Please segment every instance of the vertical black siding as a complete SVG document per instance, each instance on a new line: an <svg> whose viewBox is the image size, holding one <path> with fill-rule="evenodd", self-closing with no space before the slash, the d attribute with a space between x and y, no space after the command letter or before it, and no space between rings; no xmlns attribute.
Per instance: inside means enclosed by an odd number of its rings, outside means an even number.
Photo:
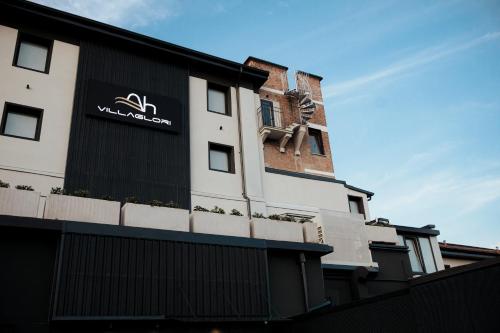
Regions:
<svg viewBox="0 0 500 333"><path fill-rule="evenodd" d="M169 318L189 320L267 320L269 315L268 309L265 249L156 240L68 233L64 235L62 261L60 269L55 308L55 318L126 318L130 319L149 318Z"/></svg>
<svg viewBox="0 0 500 333"><path fill-rule="evenodd" d="M134 196L146 201L155 199L167 202L173 200L185 208L190 208L189 122L188 115L188 70L186 66L179 65L164 58L160 59L152 55L142 57L122 50L88 42L81 42L79 62L66 170L65 187L71 190L82 188L87 189L95 196L109 195L116 199L121 200L128 196ZM178 99L182 106L182 128L179 134L102 119L86 116L86 104L87 82L91 79Z"/></svg>

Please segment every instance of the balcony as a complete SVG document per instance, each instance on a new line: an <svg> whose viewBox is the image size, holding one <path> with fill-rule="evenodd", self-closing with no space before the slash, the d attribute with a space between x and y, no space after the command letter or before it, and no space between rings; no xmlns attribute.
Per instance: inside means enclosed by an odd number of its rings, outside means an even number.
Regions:
<svg viewBox="0 0 500 333"><path fill-rule="evenodd" d="M301 126L300 121L292 122L288 124L281 109L267 102L257 109L258 123L259 130L263 143L267 140L274 140L279 142L279 146L280 152L284 153L286 150L286 145L292 136L294 136L294 132L299 132L299 135L295 135L295 155L301 155L299 150L302 139L306 130L306 126Z"/></svg>

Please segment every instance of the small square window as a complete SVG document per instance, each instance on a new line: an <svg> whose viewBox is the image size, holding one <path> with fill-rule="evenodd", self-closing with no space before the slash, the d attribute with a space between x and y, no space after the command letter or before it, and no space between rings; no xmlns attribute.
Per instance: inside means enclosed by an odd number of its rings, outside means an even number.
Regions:
<svg viewBox="0 0 500 333"><path fill-rule="evenodd" d="M1 126L1 134L7 136L39 141L40 135L41 125L43 110L26 106L19 105L11 103L5 103Z"/></svg>
<svg viewBox="0 0 500 333"><path fill-rule="evenodd" d="M208 111L226 115L230 115L229 109L228 88L212 84L208 84L207 95Z"/></svg>
<svg viewBox="0 0 500 333"><path fill-rule="evenodd" d="M309 128L309 143L312 155L313 154L320 155L324 155L324 149L323 145L322 134L320 130L313 129Z"/></svg>
<svg viewBox="0 0 500 333"><path fill-rule="evenodd" d="M35 36L24 34L20 34L18 38L14 60L14 66L45 73L49 72L50 61L52 46L52 41Z"/></svg>
<svg viewBox="0 0 500 333"><path fill-rule="evenodd" d="M364 209L363 201L361 197L352 196L348 196L348 200L350 212L353 214L360 214L364 215L365 212Z"/></svg>
<svg viewBox="0 0 500 333"><path fill-rule="evenodd" d="M226 172L230 173L234 173L234 158L233 147L229 146L221 145L219 144L209 143L209 168L210 170Z"/></svg>

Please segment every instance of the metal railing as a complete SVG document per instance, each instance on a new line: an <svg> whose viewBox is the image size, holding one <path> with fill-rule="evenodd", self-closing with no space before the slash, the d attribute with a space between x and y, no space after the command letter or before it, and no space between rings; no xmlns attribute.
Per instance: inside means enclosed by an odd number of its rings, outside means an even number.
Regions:
<svg viewBox="0 0 500 333"><path fill-rule="evenodd" d="M271 127L275 128L284 129L285 125L283 119L283 115L282 111L278 108L273 106L262 106L258 108L257 113L259 125L259 128L266 127Z"/></svg>

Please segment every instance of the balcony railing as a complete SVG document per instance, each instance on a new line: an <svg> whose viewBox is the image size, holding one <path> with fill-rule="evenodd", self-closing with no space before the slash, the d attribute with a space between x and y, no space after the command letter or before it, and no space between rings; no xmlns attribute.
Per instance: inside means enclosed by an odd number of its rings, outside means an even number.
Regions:
<svg viewBox="0 0 500 333"><path fill-rule="evenodd" d="M268 127L282 129L286 128L282 116L283 115L282 111L278 108L273 106L266 106L259 107L257 111L259 124L259 128Z"/></svg>

